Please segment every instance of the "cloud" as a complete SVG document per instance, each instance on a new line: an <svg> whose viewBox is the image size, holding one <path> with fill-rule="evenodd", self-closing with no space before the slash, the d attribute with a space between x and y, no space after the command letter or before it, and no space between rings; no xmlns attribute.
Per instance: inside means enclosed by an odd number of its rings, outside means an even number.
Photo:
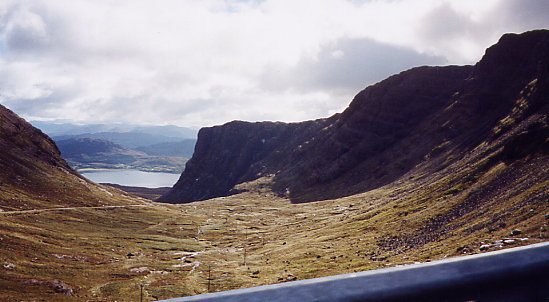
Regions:
<svg viewBox="0 0 549 302"><path fill-rule="evenodd" d="M265 84L270 88L286 90L291 89L302 91L314 91L341 92L345 94L356 92L391 75L416 66L445 64L446 60L442 57L419 53L411 48L379 42L369 38L343 38L322 46L315 57L305 57L294 66L283 72L273 72L269 69L265 76Z"/></svg>
<svg viewBox="0 0 549 302"><path fill-rule="evenodd" d="M549 1L543 0L531 0L527 1L513 0L507 0L505 1L501 1L495 8L492 15L495 25L501 27L501 30L516 32L521 32L534 29L545 28L549 28Z"/></svg>
<svg viewBox="0 0 549 302"><path fill-rule="evenodd" d="M549 1L541 0L522 1L518 0L501 0L497 1L476 1L476 3L464 3L445 1L438 3L418 22L417 29L419 40L427 46L418 48L436 54L444 54L448 59L457 63L472 63L478 61L486 47L495 43L504 34L509 32L520 33L528 30L549 28Z"/></svg>
<svg viewBox="0 0 549 302"><path fill-rule="evenodd" d="M425 16L420 29L421 33L426 39L434 41L437 40L451 40L466 35L466 36L471 35L475 26L475 23L470 16L457 12L448 2L445 2L436 7Z"/></svg>
<svg viewBox="0 0 549 302"><path fill-rule="evenodd" d="M495 42L502 31L526 30L546 23L547 1L485 0L440 1L436 0L260 0L161 0L153 2L148 0L91 1L83 0L6 0L0 2L0 102L29 119L71 119L83 122L123 122L201 126L223 123L234 119L295 121L325 117L345 107L359 90L392 74L417 65L474 63L486 47Z"/></svg>

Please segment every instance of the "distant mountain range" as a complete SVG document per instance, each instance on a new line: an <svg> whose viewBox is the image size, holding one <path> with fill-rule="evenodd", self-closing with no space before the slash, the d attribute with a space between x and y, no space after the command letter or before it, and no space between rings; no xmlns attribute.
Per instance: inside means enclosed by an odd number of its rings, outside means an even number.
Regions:
<svg viewBox="0 0 549 302"><path fill-rule="evenodd" d="M180 142L184 140L196 140L193 138L188 138L174 137L133 131L131 132L107 132L89 133L69 135L55 135L51 137L56 141L59 141L68 139L89 138L109 141L129 148L147 147L148 146L164 143Z"/></svg>
<svg viewBox="0 0 549 302"><path fill-rule="evenodd" d="M123 124L80 124L60 122L29 121L32 125L40 129L51 137L59 136L72 135L76 136L84 134L107 133L134 133L149 134L152 136L169 137L177 140L197 138L196 137L198 130L189 128L171 125L161 126L150 126ZM148 142L144 144L152 144Z"/></svg>
<svg viewBox="0 0 549 302"><path fill-rule="evenodd" d="M185 163L193 154L197 131L193 129L175 126L148 126L100 124L82 125L67 123L60 123L36 121L32 123L44 132L50 135L58 145L63 155L72 167L79 170L86 169L136 169L144 171L179 173L184 169Z"/></svg>

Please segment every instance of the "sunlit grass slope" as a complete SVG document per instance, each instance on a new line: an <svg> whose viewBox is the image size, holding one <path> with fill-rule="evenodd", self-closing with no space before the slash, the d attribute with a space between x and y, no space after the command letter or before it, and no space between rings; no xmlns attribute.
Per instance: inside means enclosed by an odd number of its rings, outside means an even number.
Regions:
<svg viewBox="0 0 549 302"><path fill-rule="evenodd" d="M509 166L503 163L484 171L480 160L478 165L452 165L435 173L422 172L421 168L390 185L365 193L344 198L305 204L294 204L273 194L269 189L270 177L239 186L248 191L237 195L182 205L163 205L143 203L135 206L103 208L82 208L52 211L20 212L6 212L0 216L0 301L138 301L142 283L147 301L302 279L408 264L534 243L546 240L548 180L543 156Z"/></svg>

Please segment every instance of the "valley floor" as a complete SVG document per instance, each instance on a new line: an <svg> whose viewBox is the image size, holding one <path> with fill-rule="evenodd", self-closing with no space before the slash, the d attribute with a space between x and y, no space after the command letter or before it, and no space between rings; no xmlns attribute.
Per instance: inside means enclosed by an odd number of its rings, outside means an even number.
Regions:
<svg viewBox="0 0 549 302"><path fill-rule="evenodd" d="M466 254L546 241L547 205L543 197L547 182L534 186L526 193L530 202L523 204L511 198L507 201L518 205L514 208L509 205L499 207L486 203L471 211L456 212L465 197L471 195L475 188L448 189L444 182L419 187L412 178L351 197L305 204L291 204L289 200L278 197L267 189L270 179L264 178L239 186L247 191L237 195L181 205L156 204L136 199L140 205L95 207L81 207L34 211L6 211L0 214L0 301L139 301L141 284L147 301L346 273L428 261Z"/></svg>

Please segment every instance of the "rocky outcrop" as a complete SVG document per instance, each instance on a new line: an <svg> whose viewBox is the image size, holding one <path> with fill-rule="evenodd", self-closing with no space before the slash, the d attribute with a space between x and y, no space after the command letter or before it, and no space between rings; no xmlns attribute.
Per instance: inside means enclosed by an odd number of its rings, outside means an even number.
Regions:
<svg viewBox="0 0 549 302"><path fill-rule="evenodd" d="M518 35L512 34L504 35L497 44L489 48L480 62L474 66L418 67L393 76L360 92L344 112L326 119L293 124L232 122L225 125L201 129L195 151L178 183L158 201L174 203L196 201L230 194L236 184L271 174L275 175L273 188L276 192L286 195L295 203L342 197L376 188L392 182L420 166L436 171L474 150L485 148L485 152L504 150L501 160L515 159L534 154L546 156L548 131L547 121L549 86L549 31L539 30ZM522 145L528 145L527 151L520 151Z"/></svg>

